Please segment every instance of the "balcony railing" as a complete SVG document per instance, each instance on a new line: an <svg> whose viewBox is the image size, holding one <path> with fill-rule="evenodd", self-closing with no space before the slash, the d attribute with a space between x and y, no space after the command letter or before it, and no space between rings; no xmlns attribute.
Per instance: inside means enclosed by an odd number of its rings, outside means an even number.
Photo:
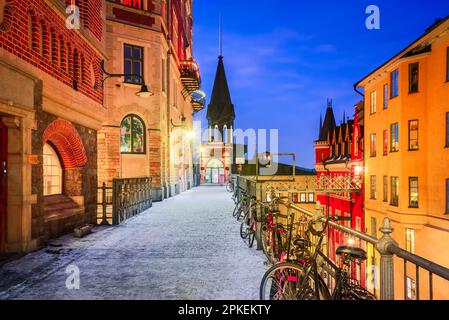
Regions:
<svg viewBox="0 0 449 320"><path fill-rule="evenodd" d="M431 261L400 248L391 235L394 231L389 218L384 218L380 231L383 235L378 238L335 222L329 222L329 227L337 230L352 240L359 247L363 248L368 254L371 261L364 262L357 270L359 280L364 279L363 286L382 300L410 299L410 292L414 290L415 294L412 298L417 300L424 299L449 299L449 269ZM242 192L255 197L259 200L267 201L267 182L257 182L252 178L239 176L236 180L238 191L238 198ZM288 194L289 201L282 201L279 206L282 212L287 212L288 217L292 217L313 218L317 212L312 212L296 204L291 201L293 189L288 191L274 190L278 194ZM331 259L332 255L328 250L327 256L322 259L321 265L323 277L331 289L335 283L334 274L337 263ZM410 289L407 285L407 279L410 274L414 275L415 287ZM352 190L345 184L336 183L329 188L335 191L338 184L345 191ZM402 270L394 270L400 265L401 259L403 263ZM261 242L258 238L258 248L261 249ZM317 191L321 188L317 186L313 191ZM255 234L260 239L260 232ZM326 222L323 217L321 222ZM434 293L437 287L437 294ZM380 264L376 263L380 259Z"/></svg>
<svg viewBox="0 0 449 320"><path fill-rule="evenodd" d="M183 60L179 62L179 67L181 75L181 80L184 87L182 93L185 98L192 95L196 91L200 89L201 83L200 71L197 63L193 60Z"/></svg>
<svg viewBox="0 0 449 320"><path fill-rule="evenodd" d="M202 91L196 90L198 91L194 91L192 94L191 102L194 113L198 112L204 109L205 107L206 102L205 95Z"/></svg>

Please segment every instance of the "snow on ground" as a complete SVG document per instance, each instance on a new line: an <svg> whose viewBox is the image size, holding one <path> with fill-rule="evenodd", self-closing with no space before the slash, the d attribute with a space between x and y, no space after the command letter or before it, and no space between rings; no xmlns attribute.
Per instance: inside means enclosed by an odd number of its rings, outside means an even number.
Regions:
<svg viewBox="0 0 449 320"><path fill-rule="evenodd" d="M152 208L116 227L96 227L94 233L82 239L76 239L69 235L53 240L47 248L31 253L0 268L0 299L199 299L258 299L258 292L261 279L266 269L262 252L248 248L239 236L239 225L232 216L233 203L224 187L207 186L194 189L159 203L154 203ZM80 290L69 290L66 286L66 267L74 264L80 269ZM60 254L50 253L60 250Z"/></svg>

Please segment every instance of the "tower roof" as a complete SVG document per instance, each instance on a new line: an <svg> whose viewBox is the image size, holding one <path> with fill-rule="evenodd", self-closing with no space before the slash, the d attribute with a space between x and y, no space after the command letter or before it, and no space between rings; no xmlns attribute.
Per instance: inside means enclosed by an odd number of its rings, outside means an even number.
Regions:
<svg viewBox="0 0 449 320"><path fill-rule="evenodd" d="M336 126L335 119L332 106L332 101L328 99L328 104L323 124L320 127L319 136L318 140L321 141L326 141L327 139L328 133L333 131Z"/></svg>
<svg viewBox="0 0 449 320"><path fill-rule="evenodd" d="M223 57L219 55L219 59L215 79L212 93L210 102L208 106L207 114L207 118L210 125L223 125L228 123L232 123L235 119L234 105L232 103L231 97L224 67Z"/></svg>

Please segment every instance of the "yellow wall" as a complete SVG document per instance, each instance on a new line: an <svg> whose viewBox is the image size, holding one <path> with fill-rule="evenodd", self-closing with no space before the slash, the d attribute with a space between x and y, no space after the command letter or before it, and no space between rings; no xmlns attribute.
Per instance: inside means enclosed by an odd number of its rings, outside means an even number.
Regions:
<svg viewBox="0 0 449 320"><path fill-rule="evenodd" d="M383 217L388 217L392 220L394 229L392 236L399 244L401 248L405 248L405 228L415 229L415 254L416 254L449 268L449 217L446 213L446 191L445 182L449 175L449 148L445 148L446 130L446 112L449 112L449 84L446 80L446 51L449 46L449 34L440 31L448 28L449 20L422 40L432 44L432 51L406 58L394 59L365 79L360 84L365 90L365 179L366 183L365 202L365 215L367 230L371 229L371 217L377 218L377 228L381 227ZM399 151L383 156L383 130L388 129L388 150L390 150L390 124L399 122ZM399 176L399 206L393 206L383 200L383 175L388 176L388 202L391 198L390 176ZM383 110L383 84L388 83L391 91L390 73L399 68L399 96L392 99L388 98L388 108ZM419 119L419 151L408 151L408 128L409 120ZM395 260L395 298L400 299L404 298L403 261ZM411 176L419 178L419 208L409 208L409 180ZM419 62L419 93L409 93L409 63ZM444 282L434 279L434 298L449 298L449 282ZM428 297L428 272L420 272L420 299ZM370 199L370 178L373 174L377 176L377 200ZM370 93L377 89L377 112L370 115ZM376 133L377 137L376 147L377 157L370 157L370 133ZM415 266L409 265L406 273L412 278L416 278Z"/></svg>

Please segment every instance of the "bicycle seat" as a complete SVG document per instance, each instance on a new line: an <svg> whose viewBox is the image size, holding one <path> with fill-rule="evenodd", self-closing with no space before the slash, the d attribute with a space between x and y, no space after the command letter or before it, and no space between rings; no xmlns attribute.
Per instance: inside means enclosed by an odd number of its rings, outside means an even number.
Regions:
<svg viewBox="0 0 449 320"><path fill-rule="evenodd" d="M300 237L296 238L295 239L293 242L294 245L301 248L304 248L310 245L310 241L306 239L302 238L298 238Z"/></svg>
<svg viewBox="0 0 449 320"><path fill-rule="evenodd" d="M366 257L366 253L363 249L355 247L347 246L341 246L337 248L336 253L338 255L347 255L352 258L361 259L359 260L364 260L368 257Z"/></svg>

